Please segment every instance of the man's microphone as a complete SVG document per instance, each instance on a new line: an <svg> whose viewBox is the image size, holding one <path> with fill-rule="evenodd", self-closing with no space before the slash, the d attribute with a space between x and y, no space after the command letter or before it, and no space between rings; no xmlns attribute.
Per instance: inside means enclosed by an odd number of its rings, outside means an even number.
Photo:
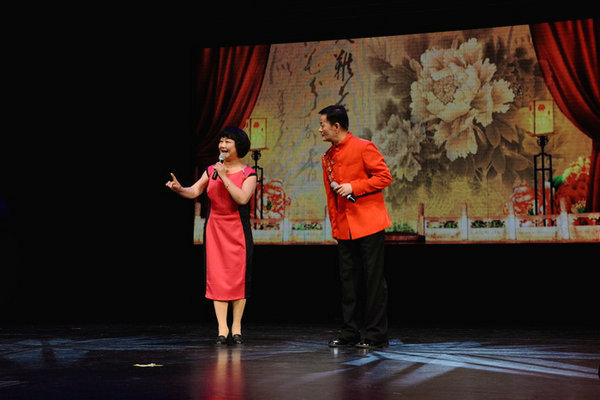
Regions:
<svg viewBox="0 0 600 400"><path fill-rule="evenodd" d="M356 198L351 194L346 195L345 198L350 201L354 203L356 202ZM338 187L339 185L337 182L333 181L330 184L331 188L334 189Z"/></svg>
<svg viewBox="0 0 600 400"><path fill-rule="evenodd" d="M225 159L227 157L227 153L225 153L221 152L218 158L218 162L222 163ZM218 172L215 170L212 177L213 180L217 180L216 179L218 175Z"/></svg>

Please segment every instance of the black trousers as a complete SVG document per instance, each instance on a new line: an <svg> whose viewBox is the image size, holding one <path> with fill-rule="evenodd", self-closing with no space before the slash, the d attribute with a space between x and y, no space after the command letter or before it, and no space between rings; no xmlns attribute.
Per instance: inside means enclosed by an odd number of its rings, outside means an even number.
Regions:
<svg viewBox="0 0 600 400"><path fill-rule="evenodd" d="M341 286L343 326L341 336L346 339L356 341L361 339L361 332L364 339L378 342L388 340L387 303L387 286L384 274L384 230L371 235L353 240L338 240L338 251Z"/></svg>

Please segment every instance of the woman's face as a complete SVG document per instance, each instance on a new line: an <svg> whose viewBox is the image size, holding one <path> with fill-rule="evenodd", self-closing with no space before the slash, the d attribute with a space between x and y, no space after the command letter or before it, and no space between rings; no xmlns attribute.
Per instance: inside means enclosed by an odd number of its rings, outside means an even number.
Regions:
<svg viewBox="0 0 600 400"><path fill-rule="evenodd" d="M220 152L222 153L226 153L227 155L226 159L232 160L231 159L237 158L237 151L234 140L226 137L222 137L220 140L218 147Z"/></svg>

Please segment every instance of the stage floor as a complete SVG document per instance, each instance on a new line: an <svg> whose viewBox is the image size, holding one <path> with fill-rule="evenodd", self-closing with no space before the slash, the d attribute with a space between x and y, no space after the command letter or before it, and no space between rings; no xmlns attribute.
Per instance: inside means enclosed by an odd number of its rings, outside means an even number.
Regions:
<svg viewBox="0 0 600 400"><path fill-rule="evenodd" d="M244 331L246 342L243 346L218 348L213 345L215 333L213 326L172 324L156 325L66 325L0 326L0 400L31 399L111 399L170 399L329 399L438 399L495 399L561 399L600 399L600 337L598 328L514 328L416 327L392 329L390 346L380 351L366 351L354 348L329 349L326 342L337 334L333 327L302 325L248 325Z"/></svg>

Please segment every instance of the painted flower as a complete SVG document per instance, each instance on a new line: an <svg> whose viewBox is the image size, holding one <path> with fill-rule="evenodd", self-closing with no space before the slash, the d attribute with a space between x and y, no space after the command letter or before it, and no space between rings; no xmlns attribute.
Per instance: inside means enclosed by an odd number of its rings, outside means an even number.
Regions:
<svg viewBox="0 0 600 400"><path fill-rule="evenodd" d="M290 198L286 196L283 185L283 182L279 180L270 180L265 183L264 188L264 193L261 195L261 186L259 185L257 189L258 193L258 197L264 196L264 203L265 209L263 214L264 218L282 220L285 216L285 209L290 206L291 202ZM255 207L254 202L251 207ZM255 200L252 197L252 202Z"/></svg>
<svg viewBox="0 0 600 400"><path fill-rule="evenodd" d="M396 114L391 115L384 128L380 133L374 134L372 139L382 153L391 172L397 178L412 181L421 169L421 166L416 156L421 150L421 141L425 136L419 127L419 124L414 124L407 120L401 120Z"/></svg>
<svg viewBox="0 0 600 400"><path fill-rule="evenodd" d="M528 215L533 213L534 208L535 190L531 186L526 183L518 183L513 186L513 192L511 196L511 201L513 205L515 214L518 215ZM508 214L508 209L504 211Z"/></svg>
<svg viewBox="0 0 600 400"><path fill-rule="evenodd" d="M589 180L590 162L590 157L579 157L576 161L570 164L565 170L561 178L559 177L562 182L556 191L555 201L557 209L560 209L560 198L564 199L567 213L576 213L585 212Z"/></svg>
<svg viewBox="0 0 600 400"><path fill-rule="evenodd" d="M458 47L454 45L449 49L430 49L421 55L420 64L416 62L417 80L411 84L411 107L413 122L429 123L434 134L433 138L437 146L444 146L448 158L452 161L477 152L475 123L485 127L493 121L493 113L505 113L514 99L514 95L507 80L492 80L497 68L488 59L482 60L483 49L476 39L472 38Z"/></svg>

